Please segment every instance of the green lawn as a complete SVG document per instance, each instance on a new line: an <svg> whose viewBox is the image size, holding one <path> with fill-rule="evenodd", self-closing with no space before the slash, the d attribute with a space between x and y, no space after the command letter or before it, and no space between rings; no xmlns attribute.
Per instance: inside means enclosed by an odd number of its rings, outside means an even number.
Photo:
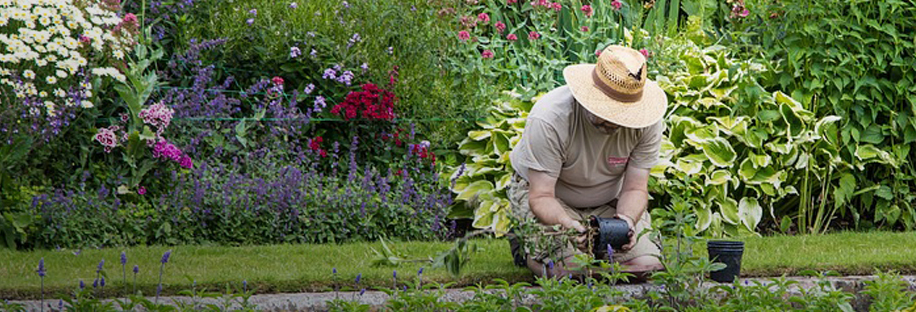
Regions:
<svg viewBox="0 0 916 312"><path fill-rule="evenodd" d="M119 259L121 250L126 250L128 257L127 276L132 281L131 267L139 264L138 287L146 294L154 294L162 253L171 248L172 254L163 277L164 293L173 294L190 287L193 280L200 286L223 289L228 282L239 288L242 280L247 280L249 287L257 287L259 293L275 292L324 291L333 290L332 268L337 268L337 284L343 287L356 287L354 280L357 274L362 274L361 287L371 288L375 286L389 287L392 283L392 268L374 268L369 265L373 255L369 247L380 249L380 243L356 243L341 245L289 245L234 247L194 246L160 247L137 247L122 249L83 250L78 256L67 250L46 250L26 252L0 251L0 298L37 298L39 291L39 279L35 271L40 258L44 257L46 266L45 291L51 297L76 289L80 279L90 286L95 278L98 262L105 258L105 271L108 275L106 289L108 295L128 293L133 282L123 283ZM912 233L843 233L818 236L783 236L746 239L746 250L742 266L742 276L775 276L794 273L808 269L837 271L846 274L871 274L877 269L887 270L892 269L902 273L916 273L916 235ZM423 280L457 281L459 285L468 285L500 278L512 281L532 281L531 274L512 265L507 241L492 239L474 241L480 248L460 278L455 280L443 269L432 270L424 263ZM427 258L451 247L449 243L410 242L388 244L397 252L414 259ZM416 280L419 263L397 266L399 279Z"/></svg>

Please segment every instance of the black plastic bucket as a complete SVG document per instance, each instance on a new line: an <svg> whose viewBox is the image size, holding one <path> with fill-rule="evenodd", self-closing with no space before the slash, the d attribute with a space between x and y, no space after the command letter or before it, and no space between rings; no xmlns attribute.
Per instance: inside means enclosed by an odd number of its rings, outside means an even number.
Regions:
<svg viewBox="0 0 916 312"><path fill-rule="evenodd" d="M744 243L739 241L707 241L707 250L710 261L726 264L726 268L716 271L710 272L710 278L716 282L725 283L731 283L737 279L740 275L740 266L744 248Z"/></svg>
<svg viewBox="0 0 916 312"><path fill-rule="evenodd" d="M623 245L629 243L629 226L626 221L618 218L601 218L593 216L590 219L590 223L593 228L597 229L598 234L595 238L594 253L596 255L602 254L607 255L607 246L610 245L616 251L621 249Z"/></svg>

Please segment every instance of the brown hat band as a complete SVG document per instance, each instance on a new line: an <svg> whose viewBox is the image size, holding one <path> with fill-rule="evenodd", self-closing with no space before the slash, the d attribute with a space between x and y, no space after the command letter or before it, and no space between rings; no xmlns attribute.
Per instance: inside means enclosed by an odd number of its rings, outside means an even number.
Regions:
<svg viewBox="0 0 916 312"><path fill-rule="evenodd" d="M633 94L628 94L620 92L614 89L610 86L605 83L600 77L596 66L592 74L592 77L596 86L606 95L616 100L623 102L635 102L640 100L643 94L643 89L640 89L637 93Z"/></svg>

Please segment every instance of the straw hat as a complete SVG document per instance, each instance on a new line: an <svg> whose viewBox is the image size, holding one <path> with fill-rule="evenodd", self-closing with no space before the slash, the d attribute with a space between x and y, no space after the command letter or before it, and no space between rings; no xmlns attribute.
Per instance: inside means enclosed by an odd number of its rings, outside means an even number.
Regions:
<svg viewBox="0 0 916 312"><path fill-rule="evenodd" d="M646 58L638 51L622 46L613 45L605 48L599 56L597 64L583 64L567 66L564 70L564 77L575 99L590 112L599 117L615 124L629 128L643 128L654 124L663 118L667 104L667 96L657 83L647 79Z"/></svg>

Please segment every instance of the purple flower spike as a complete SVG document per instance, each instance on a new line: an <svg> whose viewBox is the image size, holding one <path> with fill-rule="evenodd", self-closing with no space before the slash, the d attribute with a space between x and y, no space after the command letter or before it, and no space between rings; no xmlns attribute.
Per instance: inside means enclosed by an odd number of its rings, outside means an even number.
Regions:
<svg viewBox="0 0 916 312"><path fill-rule="evenodd" d="M247 280L243 280L243 291L247 291Z"/></svg>
<svg viewBox="0 0 916 312"><path fill-rule="evenodd" d="M335 266L333 269L332 267L332 272L333 274L337 274L337 270Z"/></svg>
<svg viewBox="0 0 916 312"><path fill-rule="evenodd" d="M98 284L99 280L97 279L95 279L92 285L93 288L97 288L98 286Z"/></svg>
<svg viewBox="0 0 916 312"><path fill-rule="evenodd" d="M122 265L126 265L127 261L127 257L125 252L122 251L120 260Z"/></svg>
<svg viewBox="0 0 916 312"><path fill-rule="evenodd" d="M62 299L59 299L58 309L59 311L63 311L64 309L64 303Z"/></svg>
<svg viewBox="0 0 916 312"><path fill-rule="evenodd" d="M418 271L418 276L421 275L422 275L423 271L423 270L422 266Z"/></svg>
<svg viewBox="0 0 916 312"><path fill-rule="evenodd" d="M85 288L85 284L83 280L80 280L79 283L79 287L81 290Z"/></svg>
<svg viewBox="0 0 916 312"><path fill-rule="evenodd" d="M357 275L355 281L358 284L360 282L361 278L361 273Z"/></svg>
<svg viewBox="0 0 916 312"><path fill-rule="evenodd" d="M393 278L396 279L397 277L397 273L395 269L393 272Z"/></svg>
<svg viewBox="0 0 916 312"><path fill-rule="evenodd" d="M163 264L167 263L171 254L171 250L169 250L165 252L162 257L161 262Z"/></svg>
<svg viewBox="0 0 916 312"><path fill-rule="evenodd" d="M46 273L44 263L44 261L42 257L39 262L37 272L40 277L44 277Z"/></svg>
<svg viewBox="0 0 916 312"><path fill-rule="evenodd" d="M554 269L554 264L553 260L549 260L547 264L549 269L552 270Z"/></svg>
<svg viewBox="0 0 916 312"><path fill-rule="evenodd" d="M138 265L135 265L133 268L133 273L135 274L139 273L139 269Z"/></svg>
<svg viewBox="0 0 916 312"><path fill-rule="evenodd" d="M104 264L105 260L103 258L98 265L97 269L97 273L100 273L103 269Z"/></svg>
<svg viewBox="0 0 916 312"><path fill-rule="evenodd" d="M362 288L359 295L361 296L365 293L366 289L364 288Z"/></svg>
<svg viewBox="0 0 916 312"><path fill-rule="evenodd" d="M613 260L614 250L610 244L607 245L608 260Z"/></svg>
<svg viewBox="0 0 916 312"><path fill-rule="evenodd" d="M101 277L100 282L100 286L103 287L105 286L105 278L103 277Z"/></svg>

